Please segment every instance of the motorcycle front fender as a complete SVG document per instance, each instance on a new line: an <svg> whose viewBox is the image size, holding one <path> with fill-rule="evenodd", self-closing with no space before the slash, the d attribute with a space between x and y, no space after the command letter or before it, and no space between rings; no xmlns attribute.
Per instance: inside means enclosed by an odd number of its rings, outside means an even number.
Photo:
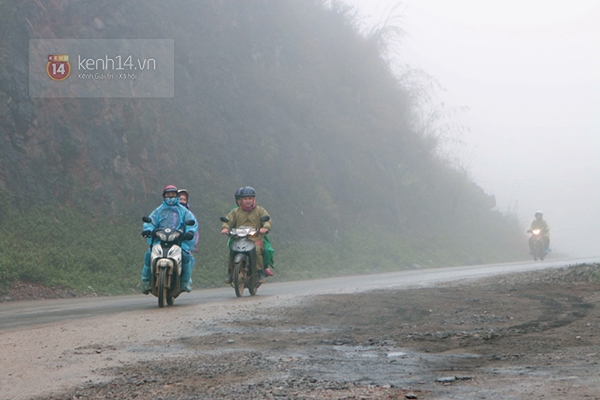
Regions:
<svg viewBox="0 0 600 400"><path fill-rule="evenodd" d="M243 261L246 263L251 270L255 269L257 259L256 255L256 251L255 247L251 247L253 248L248 252L242 252L238 253L232 252L232 267L236 263Z"/></svg>
<svg viewBox="0 0 600 400"><path fill-rule="evenodd" d="M247 265L248 264L250 260L250 259L247 254L243 253L238 253L234 255L233 262L234 264L243 261L245 261Z"/></svg>
<svg viewBox="0 0 600 400"><path fill-rule="evenodd" d="M543 237L540 237L536 236L532 238L532 243L536 244L536 246L539 242L540 244L543 243Z"/></svg>
<svg viewBox="0 0 600 400"><path fill-rule="evenodd" d="M175 264L174 260L167 258L161 258L156 261L156 271L161 270L159 269L165 268L171 273L175 268Z"/></svg>
<svg viewBox="0 0 600 400"><path fill-rule="evenodd" d="M151 285L154 287L160 275L162 269L166 269L167 279L167 285L169 292L169 296L177 297L179 293L180 279L182 266L181 263L176 260L169 258L159 258L152 261L152 272Z"/></svg>

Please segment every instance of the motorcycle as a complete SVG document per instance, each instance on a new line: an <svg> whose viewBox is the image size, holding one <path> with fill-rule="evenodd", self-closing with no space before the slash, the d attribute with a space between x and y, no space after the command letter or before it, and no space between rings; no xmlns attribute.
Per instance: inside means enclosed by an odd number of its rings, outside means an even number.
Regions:
<svg viewBox="0 0 600 400"><path fill-rule="evenodd" d="M181 243L194 237L193 232L184 232L180 230L169 227L158 227L153 230L150 235L144 235L152 239L150 246L151 252L151 267L152 275L151 280L152 294L158 298L158 306L162 308L166 305L174 305L174 299L181 293L180 286L180 277L182 270L182 252ZM149 217L145 216L141 219L146 223L153 223ZM189 220L185 222L185 226L193 226L195 221ZM161 241L153 245L155 239L159 239Z"/></svg>
<svg viewBox="0 0 600 400"><path fill-rule="evenodd" d="M231 239L229 245L229 265L233 280L231 284L234 288L237 297L242 297L245 288L247 288L251 296L255 295L260 285L258 281L256 266L257 262L256 247L254 243L250 238L258 235L259 230L255 228L247 226L241 226L229 230L228 235ZM270 220L270 216L265 216L260 219L261 224ZM229 223L229 220L225 217L220 217L221 222Z"/></svg>
<svg viewBox="0 0 600 400"><path fill-rule="evenodd" d="M542 229L534 229L526 231L531 234L530 239L529 238L530 244L531 252L535 261L539 260L543 261L548 252L545 242L544 235L548 230Z"/></svg>

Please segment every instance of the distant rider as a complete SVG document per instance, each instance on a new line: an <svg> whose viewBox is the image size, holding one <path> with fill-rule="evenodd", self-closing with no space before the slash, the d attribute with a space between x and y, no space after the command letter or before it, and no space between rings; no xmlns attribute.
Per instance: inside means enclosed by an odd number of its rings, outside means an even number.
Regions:
<svg viewBox="0 0 600 400"><path fill-rule="evenodd" d="M549 241L550 243L549 232L550 228L547 222L543 218L543 213L541 210L537 210L535 214L534 213L535 219L531 223L530 228L528 232L531 232L536 229L540 229L541 230L544 242L544 250L547 252L549 248ZM534 238L533 235L529 238L529 244L531 252L533 252L533 242Z"/></svg>
<svg viewBox="0 0 600 400"><path fill-rule="evenodd" d="M253 227L259 231L259 236L250 238L255 243L257 256L257 274L258 282L262 283L266 282L265 272L263 266L264 236L271 230L271 221L261 223L260 219L270 214L262 207L257 205L255 200L256 192L252 187L247 186L236 190L236 200L239 206L230 211L226 217L229 221L229 223L222 222L221 234L227 234L231 228L243 226ZM232 280L231 264L228 269L228 276L224 283L230 284Z"/></svg>
<svg viewBox="0 0 600 400"><path fill-rule="evenodd" d="M163 203L154 210L149 216L153 223L144 223L142 235L148 237L148 244L156 244L158 239L154 238L154 243L151 243L151 238L149 237L154 229L160 229L169 227L196 234L198 227L197 221L195 217L189 210L179 203L178 190L174 185L167 185L163 190ZM194 258L190 251L194 244L194 239L182 242L182 274L180 278L180 286L182 291L191 292L191 275L194 265ZM151 290L151 276L152 274L150 264L151 258L150 247L145 254L145 262L142 271L142 292L147 295ZM186 226L184 222L188 220L192 220L196 223L192 226Z"/></svg>

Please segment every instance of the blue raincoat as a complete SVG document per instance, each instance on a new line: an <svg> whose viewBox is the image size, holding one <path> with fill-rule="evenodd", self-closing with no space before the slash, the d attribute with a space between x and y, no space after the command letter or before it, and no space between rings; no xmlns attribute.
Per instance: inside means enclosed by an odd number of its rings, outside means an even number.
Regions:
<svg viewBox="0 0 600 400"><path fill-rule="evenodd" d="M185 232L193 232L195 237L198 229L198 224L194 215L177 200L176 204L172 206L168 205L165 201L151 213L149 217L153 223L143 223L143 230L163 229L168 227L174 229L179 229ZM194 265L194 258L191 252L194 248L196 239L192 239L182 242L182 274L180 280L182 287L191 287L191 275ZM145 260L142 272L142 283L149 283L151 279L150 256L151 253L150 246L161 242L155 238L152 244L152 238L147 238L149 248L145 255ZM188 220L192 220L196 223L192 226L186 226L184 222Z"/></svg>

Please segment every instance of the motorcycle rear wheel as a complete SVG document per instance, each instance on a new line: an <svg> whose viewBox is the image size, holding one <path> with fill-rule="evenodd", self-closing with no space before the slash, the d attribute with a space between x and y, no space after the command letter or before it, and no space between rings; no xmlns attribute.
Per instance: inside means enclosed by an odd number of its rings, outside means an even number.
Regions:
<svg viewBox="0 0 600 400"><path fill-rule="evenodd" d="M165 306L165 301L167 297L166 276L166 269L162 268L160 274L159 278L158 293L158 306L161 308Z"/></svg>
<svg viewBox="0 0 600 400"><path fill-rule="evenodd" d="M244 291L246 279L246 272L245 263L243 260L234 264L233 277L234 286L235 292L237 297L241 297Z"/></svg>

